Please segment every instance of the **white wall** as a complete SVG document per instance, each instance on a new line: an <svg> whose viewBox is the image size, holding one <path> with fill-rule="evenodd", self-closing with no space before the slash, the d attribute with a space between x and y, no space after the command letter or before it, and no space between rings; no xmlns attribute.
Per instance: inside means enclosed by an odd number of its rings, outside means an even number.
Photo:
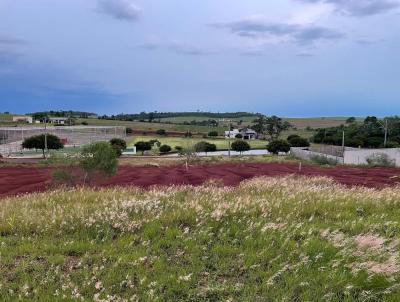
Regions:
<svg viewBox="0 0 400 302"><path fill-rule="evenodd" d="M368 149L346 150L344 153L344 164L355 165L362 165L367 164L367 158L373 155L373 154L382 153L387 154L391 159L395 160L396 167L400 167L400 148L391 148L389 149Z"/></svg>
<svg viewBox="0 0 400 302"><path fill-rule="evenodd" d="M294 156L301 159L308 160L312 160L312 157L315 156L323 156L329 159L335 160L338 164L343 164L343 157L333 156L334 155L325 154L317 152L306 150L308 148L298 147L293 147L290 149L290 153Z"/></svg>

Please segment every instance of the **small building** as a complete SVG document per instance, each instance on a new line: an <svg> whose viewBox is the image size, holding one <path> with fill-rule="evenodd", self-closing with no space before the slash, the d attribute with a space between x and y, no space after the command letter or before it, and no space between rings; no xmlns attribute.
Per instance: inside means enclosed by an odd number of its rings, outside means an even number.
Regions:
<svg viewBox="0 0 400 302"><path fill-rule="evenodd" d="M225 138L235 138L239 135L241 135L242 138L246 140L253 140L258 138L258 134L254 130L247 128L243 128L245 129L234 129L230 131L225 131Z"/></svg>
<svg viewBox="0 0 400 302"><path fill-rule="evenodd" d="M69 118L61 117L51 117L50 116L49 121L51 124L60 125L66 125L68 122Z"/></svg>
<svg viewBox="0 0 400 302"><path fill-rule="evenodd" d="M33 118L30 116L13 116L13 122L20 122L32 124L33 122Z"/></svg>

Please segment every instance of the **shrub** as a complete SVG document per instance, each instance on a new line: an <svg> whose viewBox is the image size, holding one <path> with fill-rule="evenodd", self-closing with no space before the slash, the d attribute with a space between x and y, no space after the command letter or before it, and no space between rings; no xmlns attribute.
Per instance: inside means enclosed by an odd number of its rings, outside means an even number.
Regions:
<svg viewBox="0 0 400 302"><path fill-rule="evenodd" d="M380 148L378 147L383 146L383 138L379 137L367 137L365 140L365 147L372 148Z"/></svg>
<svg viewBox="0 0 400 302"><path fill-rule="evenodd" d="M215 150L217 149L215 144L212 144L205 141L202 141L195 144L194 148L196 152L205 152L205 153L217 151Z"/></svg>
<svg viewBox="0 0 400 302"><path fill-rule="evenodd" d="M337 165L337 160L328 157L323 155L314 155L310 157L311 161L319 165L328 165L333 166Z"/></svg>
<svg viewBox="0 0 400 302"><path fill-rule="evenodd" d="M166 131L167 130L161 129L160 129L156 131L156 134L161 136L165 136L167 134Z"/></svg>
<svg viewBox="0 0 400 302"><path fill-rule="evenodd" d="M133 133L133 129L128 127L127 129L126 127L126 134L132 134Z"/></svg>
<svg viewBox="0 0 400 302"><path fill-rule="evenodd" d="M98 142L87 146L82 149L81 155L80 166L85 173L85 183L86 178L96 172L99 172L109 176L116 174L118 167L118 162L117 158L118 156L114 147L110 143L106 142Z"/></svg>
<svg viewBox="0 0 400 302"><path fill-rule="evenodd" d="M351 138L353 139L349 139L345 141L346 146L356 148L363 147L364 143L362 139L356 138Z"/></svg>
<svg viewBox="0 0 400 302"><path fill-rule="evenodd" d="M181 153L183 149L183 147L181 146L175 146L175 150L179 152L177 153Z"/></svg>
<svg viewBox="0 0 400 302"><path fill-rule="evenodd" d="M45 145L46 138L47 140L47 148L50 150L56 150L61 149L64 147L62 141L56 136L51 134L47 134L47 138L46 137L45 139L45 134L41 134L41 135L32 136L28 138L25 139L22 144L22 147L28 149L38 149L42 150L43 154L44 157L45 155Z"/></svg>
<svg viewBox="0 0 400 302"><path fill-rule="evenodd" d="M83 122L82 120L81 125L88 125L88 122L84 121Z"/></svg>
<svg viewBox="0 0 400 302"><path fill-rule="evenodd" d="M289 135L287 138L287 141L290 142L290 140L297 138L300 138L300 136L296 134L291 134L293 135Z"/></svg>
<svg viewBox="0 0 400 302"><path fill-rule="evenodd" d="M117 138L114 138L110 140L111 147L112 146L114 148L118 156L121 156L124 149L125 150L127 147L127 145L125 140Z"/></svg>
<svg viewBox="0 0 400 302"><path fill-rule="evenodd" d="M242 139L243 137L243 135L239 133L240 134L238 134L234 137L237 139Z"/></svg>
<svg viewBox="0 0 400 302"><path fill-rule="evenodd" d="M386 145L386 148L399 148L400 146L400 144L396 141L388 141Z"/></svg>
<svg viewBox="0 0 400 302"><path fill-rule="evenodd" d="M270 142L267 147L267 150L271 153L275 154L279 154L279 152L284 152L286 153L290 151L290 146L288 142L284 140L277 140Z"/></svg>
<svg viewBox="0 0 400 302"><path fill-rule="evenodd" d="M136 143L135 142L135 146L137 150L138 151L142 152L142 156L143 155L145 151L151 150L153 145L151 142L140 141Z"/></svg>
<svg viewBox="0 0 400 302"><path fill-rule="evenodd" d="M289 144L293 147L309 147L310 145L309 141L306 139L299 136L291 136L293 137L289 138L288 139Z"/></svg>
<svg viewBox="0 0 400 302"><path fill-rule="evenodd" d="M167 153L171 151L171 147L168 145L161 145L159 149L160 152L163 153Z"/></svg>
<svg viewBox="0 0 400 302"><path fill-rule="evenodd" d="M217 137L218 136L218 132L216 131L210 131L208 134L209 137Z"/></svg>
<svg viewBox="0 0 400 302"><path fill-rule="evenodd" d="M250 150L250 145L245 141L241 140L237 140L233 142L231 146L234 151L242 153L243 152Z"/></svg>
<svg viewBox="0 0 400 302"><path fill-rule="evenodd" d="M374 153L366 159L368 165L375 167L394 167L395 165L395 160L391 159L387 154L383 153Z"/></svg>

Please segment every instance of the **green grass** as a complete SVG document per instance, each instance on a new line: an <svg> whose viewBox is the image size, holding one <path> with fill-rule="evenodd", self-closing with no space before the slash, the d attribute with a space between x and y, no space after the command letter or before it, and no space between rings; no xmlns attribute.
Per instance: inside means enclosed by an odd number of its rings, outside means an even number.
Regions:
<svg viewBox="0 0 400 302"><path fill-rule="evenodd" d="M398 245L400 237L400 189L388 189L381 191L360 188L350 189L336 185L326 179L276 178L251 180L234 189L217 187L218 180L198 188L187 187L154 189L145 192L138 189L78 190L48 192L3 200L0 204L0 296L3 301L103 300L108 301L400 301Z"/></svg>
<svg viewBox="0 0 400 302"><path fill-rule="evenodd" d="M139 141L148 141L154 139L159 140L161 144L167 144L173 148L176 146L180 146L185 148L193 146L197 143L201 141L206 141L216 145L218 150L227 150L228 146L229 140L221 138L212 139L194 138L175 137L149 136L134 136L134 139L127 143L132 146ZM250 145L252 149L266 149L267 141L261 140L250 140L252 141L247 141ZM233 142L233 140L230 141Z"/></svg>
<svg viewBox="0 0 400 302"><path fill-rule="evenodd" d="M9 114L6 114L0 113L0 121L2 121L11 122L12 120L13 115Z"/></svg>

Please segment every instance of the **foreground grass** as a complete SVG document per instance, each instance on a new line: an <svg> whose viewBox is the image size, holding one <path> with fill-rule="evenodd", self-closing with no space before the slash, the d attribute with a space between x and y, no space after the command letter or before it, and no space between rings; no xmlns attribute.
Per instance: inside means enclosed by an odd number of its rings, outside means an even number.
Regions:
<svg viewBox="0 0 400 302"><path fill-rule="evenodd" d="M363 188L347 189L323 178L260 178L242 183L239 188L220 188L217 181L210 181L202 187L173 187L144 191L137 189L126 189L58 191L9 199L0 202L0 296L3 301L23 300L52 301L56 300L137 301L400 301L398 247L400 235L400 187L380 191Z"/></svg>

